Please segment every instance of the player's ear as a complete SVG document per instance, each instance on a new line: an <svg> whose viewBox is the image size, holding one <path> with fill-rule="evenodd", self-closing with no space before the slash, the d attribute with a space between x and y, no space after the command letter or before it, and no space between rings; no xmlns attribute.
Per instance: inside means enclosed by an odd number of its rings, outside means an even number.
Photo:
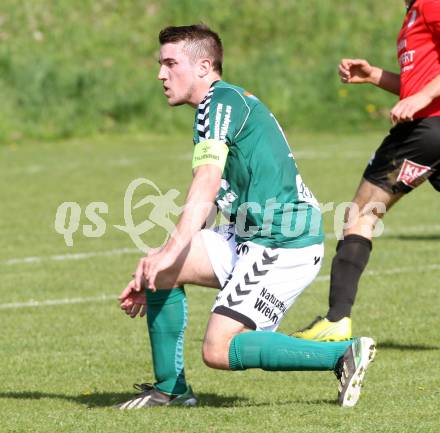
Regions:
<svg viewBox="0 0 440 433"><path fill-rule="evenodd" d="M198 62L198 74L200 78L204 78L205 76L209 74L209 73L212 69L212 62L210 59L204 58L205 59L200 59Z"/></svg>

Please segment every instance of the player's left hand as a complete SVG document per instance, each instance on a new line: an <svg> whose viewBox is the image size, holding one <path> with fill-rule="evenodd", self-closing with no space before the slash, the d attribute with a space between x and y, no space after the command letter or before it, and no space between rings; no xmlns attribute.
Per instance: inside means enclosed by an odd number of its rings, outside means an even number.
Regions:
<svg viewBox="0 0 440 433"><path fill-rule="evenodd" d="M398 102L392 109L390 113L391 121L393 125L404 122L412 121L416 113L421 110L427 106L432 102L432 98L422 92L420 92L413 95L403 99Z"/></svg>

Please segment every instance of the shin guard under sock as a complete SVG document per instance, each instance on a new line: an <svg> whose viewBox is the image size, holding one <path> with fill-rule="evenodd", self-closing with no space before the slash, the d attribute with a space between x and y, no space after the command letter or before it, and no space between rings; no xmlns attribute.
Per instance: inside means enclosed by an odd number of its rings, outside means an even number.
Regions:
<svg viewBox="0 0 440 433"><path fill-rule="evenodd" d="M293 371L316 370L333 370L341 356L352 343L351 341L333 342L320 342L295 338L277 332L257 331L251 331L236 335L232 340L229 350L229 362L231 370L243 370L251 368L259 368L270 371Z"/></svg>
<svg viewBox="0 0 440 433"><path fill-rule="evenodd" d="M335 256L332 262L329 301L329 310L326 316L328 320L334 322L351 315L351 310L355 300L359 280L368 262L373 243L368 239L359 235L353 234L347 236L338 242Z"/></svg>
<svg viewBox="0 0 440 433"><path fill-rule="evenodd" d="M157 290L156 292L146 289L147 299L147 323L151 344L154 372L156 381L155 386L158 390L170 394L183 394L187 389L184 370L184 354L183 349L184 337L184 333L187 323L187 309L186 296L183 288L176 288L169 290Z"/></svg>

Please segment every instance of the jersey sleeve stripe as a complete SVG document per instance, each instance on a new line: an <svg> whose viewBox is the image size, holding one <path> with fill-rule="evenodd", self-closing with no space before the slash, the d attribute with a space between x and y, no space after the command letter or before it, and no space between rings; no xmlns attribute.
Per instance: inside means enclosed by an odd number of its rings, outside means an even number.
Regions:
<svg viewBox="0 0 440 433"><path fill-rule="evenodd" d="M237 93L239 96L243 101L246 106L247 109L247 113L243 122L237 133L234 137L236 139L243 129L249 117L251 110L246 100L240 92L235 89L231 87L224 87Z"/></svg>
<svg viewBox="0 0 440 433"><path fill-rule="evenodd" d="M197 132L198 130L200 140L208 139L210 138L209 119L209 114L210 104L212 97L213 92L215 87L211 87L208 93L201 103L198 105L197 124Z"/></svg>

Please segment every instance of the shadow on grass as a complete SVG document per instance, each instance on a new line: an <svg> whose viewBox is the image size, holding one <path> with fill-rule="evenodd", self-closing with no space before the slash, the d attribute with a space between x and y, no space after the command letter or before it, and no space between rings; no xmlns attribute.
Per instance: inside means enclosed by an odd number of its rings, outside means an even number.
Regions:
<svg viewBox="0 0 440 433"><path fill-rule="evenodd" d="M332 405L336 405L337 401L333 399L325 399L305 400L303 399L278 401L274 403L268 400L265 402L255 402L243 397L235 396L223 397L225 396L219 396L215 394L203 393L196 393L199 400L198 407L239 407L267 407L275 403L277 407L282 406L295 404L316 405L321 405L325 404Z"/></svg>
<svg viewBox="0 0 440 433"><path fill-rule="evenodd" d="M84 405L90 408L107 407L111 407L117 404L133 398L134 393L121 393L113 392L109 393L103 392L98 392L76 395L60 394L52 393L23 391L21 392L0 392L0 398L9 399L29 400L50 399L60 399ZM239 396L220 396L215 394L200 393L196 394L199 400L199 406L225 407L241 406L246 405L247 399Z"/></svg>
<svg viewBox="0 0 440 433"><path fill-rule="evenodd" d="M0 392L0 399L36 400L45 399L58 399L72 402L83 405L89 408L101 408L112 407L133 397L133 393L110 393L100 392L78 395L71 395L41 392L22 391L20 392ZM270 402L253 402L246 398L235 395L231 396L222 396L210 393L196 393L199 401L197 407L213 407L218 408L241 407L265 407L270 406ZM277 402L277 406L294 404L317 405L336 405L337 401L328 399L304 400L296 400ZM180 405L175 407L182 408Z"/></svg>
<svg viewBox="0 0 440 433"><path fill-rule="evenodd" d="M436 346L417 344L404 344L391 341L385 341L378 344L378 349L400 350L401 351L433 351L440 350L440 346Z"/></svg>

